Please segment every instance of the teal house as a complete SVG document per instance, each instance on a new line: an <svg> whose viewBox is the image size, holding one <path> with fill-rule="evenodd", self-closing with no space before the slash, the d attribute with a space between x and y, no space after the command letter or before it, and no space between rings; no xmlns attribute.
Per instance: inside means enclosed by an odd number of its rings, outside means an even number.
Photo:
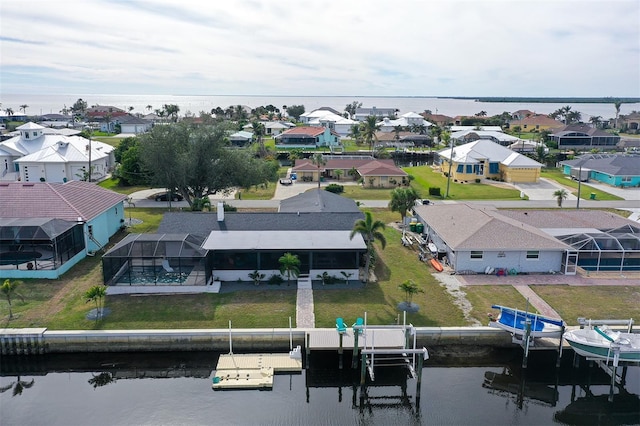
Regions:
<svg viewBox="0 0 640 426"><path fill-rule="evenodd" d="M340 138L339 134L329 127L302 126L289 129L274 137L277 148L301 148L332 147L336 147L340 145Z"/></svg>
<svg viewBox="0 0 640 426"><path fill-rule="evenodd" d="M572 160L568 160L560 163L564 174L570 176L577 176L581 174L589 179L617 187L640 187L640 156L636 155L616 154L587 154Z"/></svg>
<svg viewBox="0 0 640 426"><path fill-rule="evenodd" d="M20 279L37 278L56 279L69 270L87 256L91 256L106 245L114 234L124 227L124 201L127 197L88 182L71 181L66 183L54 183L42 182L36 183L20 182L0 183L0 258L0 278Z"/></svg>

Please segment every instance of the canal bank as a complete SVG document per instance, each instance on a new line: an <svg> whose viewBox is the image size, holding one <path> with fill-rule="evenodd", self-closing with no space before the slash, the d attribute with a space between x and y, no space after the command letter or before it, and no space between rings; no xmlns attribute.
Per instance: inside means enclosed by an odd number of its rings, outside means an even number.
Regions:
<svg viewBox="0 0 640 426"><path fill-rule="evenodd" d="M0 354L5 355L20 355L54 353L125 352L196 351L234 351L238 352L277 351L287 351L297 346L305 347L309 332L315 331L338 332L334 329L277 328L271 329L230 329L132 330L57 331L43 328L31 328L27 329L0 329ZM482 346L509 347L513 346L510 335L501 330L488 327L418 327L414 329L418 346Z"/></svg>

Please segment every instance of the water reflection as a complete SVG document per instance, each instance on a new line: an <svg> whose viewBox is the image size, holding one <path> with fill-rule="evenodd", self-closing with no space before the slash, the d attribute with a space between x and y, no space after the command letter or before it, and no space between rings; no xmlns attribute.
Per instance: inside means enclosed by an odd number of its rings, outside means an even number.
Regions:
<svg viewBox="0 0 640 426"><path fill-rule="evenodd" d="M0 393L3 393L13 388L12 396L22 395L23 390L31 388L35 384L35 379L31 379L30 381L23 381L19 375L16 380L8 385L0 387Z"/></svg>

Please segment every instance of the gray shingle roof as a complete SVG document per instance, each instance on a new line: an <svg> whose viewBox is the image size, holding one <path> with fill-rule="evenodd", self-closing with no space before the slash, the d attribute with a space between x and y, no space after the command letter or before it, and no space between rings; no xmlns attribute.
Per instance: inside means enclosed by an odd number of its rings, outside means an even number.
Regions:
<svg viewBox="0 0 640 426"><path fill-rule="evenodd" d="M499 210L500 214L534 227L544 229L558 228L567 229L571 228L576 229L593 228L602 230L618 228L627 225L637 225L637 223L610 212L598 210L585 209L577 210L560 209L546 210Z"/></svg>
<svg viewBox="0 0 640 426"><path fill-rule="evenodd" d="M582 168L596 171L615 176L636 176L640 175L640 156L630 155L593 154L580 157L576 159L561 162L561 164L577 167L582 163Z"/></svg>
<svg viewBox="0 0 640 426"><path fill-rule="evenodd" d="M419 206L415 208L416 213L454 250L562 250L569 247L535 227L502 215L495 209L488 207L474 207L464 204L451 204L449 205Z"/></svg>
<svg viewBox="0 0 640 426"><path fill-rule="evenodd" d="M344 213L348 212L361 214L359 209L355 201L322 189L314 189L281 201L279 209L280 212L314 212L337 213Z"/></svg>
<svg viewBox="0 0 640 426"><path fill-rule="evenodd" d="M173 212L165 214L159 226L158 233L185 233L208 237L211 231L218 230L271 231L284 230L310 231L327 230L351 230L357 220L363 218L363 212L353 212L333 213L329 214L322 212L304 212L296 213L290 212L270 213L256 212L244 213L226 212L224 222L218 222L216 213L198 212Z"/></svg>

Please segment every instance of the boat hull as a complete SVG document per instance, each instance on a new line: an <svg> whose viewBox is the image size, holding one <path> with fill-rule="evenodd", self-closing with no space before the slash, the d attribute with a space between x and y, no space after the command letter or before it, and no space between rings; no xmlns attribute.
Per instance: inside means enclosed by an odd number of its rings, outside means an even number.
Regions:
<svg viewBox="0 0 640 426"><path fill-rule="evenodd" d="M619 338L628 340L630 344L623 344L611 342L597 334L595 330L585 329L567 332L564 336L565 339L573 349L577 353L588 358L592 358L604 360L613 360L617 352L619 361L636 363L640 363L640 335L636 335L629 333L620 333Z"/></svg>
<svg viewBox="0 0 640 426"><path fill-rule="evenodd" d="M563 329L562 324L562 320L553 319L538 315L498 305L493 305L492 308L501 310L497 320L489 322L489 326L503 329L515 335L522 336L526 334L527 321L529 321L530 327L530 331L529 335L533 337L559 337L562 333Z"/></svg>

